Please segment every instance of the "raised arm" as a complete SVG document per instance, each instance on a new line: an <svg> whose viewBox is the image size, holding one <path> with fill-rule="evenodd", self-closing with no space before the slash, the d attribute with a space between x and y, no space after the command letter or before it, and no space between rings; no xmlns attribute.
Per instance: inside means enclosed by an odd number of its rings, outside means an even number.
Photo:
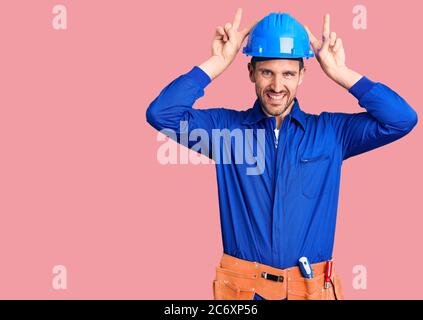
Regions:
<svg viewBox="0 0 423 320"><path fill-rule="evenodd" d="M177 134L178 142L181 142L180 135L183 133L189 134L195 129L202 129L206 131L211 143L211 133L212 129L219 128L225 125L227 118L227 110L222 108L206 109L194 109L193 106L196 100L203 96L205 87L214 79L222 73L234 60L244 40L249 33L253 25L238 32L238 30L241 20L242 10L238 8L233 23L227 23L223 29L220 25L216 30L212 44L212 56L199 66L195 66L191 71L179 77L166 86L150 105L146 112L147 122L158 130L171 130ZM209 144L208 152L201 151L211 158L211 149ZM196 142L188 142L188 147L192 147Z"/></svg>
<svg viewBox="0 0 423 320"><path fill-rule="evenodd" d="M311 46L322 69L328 77L347 90L356 97L361 107L365 108L367 112L350 114L344 113L331 113L331 122L342 148L343 159L371 150L396 140L409 133L417 123L417 114L404 99L386 85L374 82L347 67L345 61L345 53L342 41L335 33L330 31L330 17L327 13L324 18L322 41L318 40L306 26L306 29L309 35Z"/></svg>

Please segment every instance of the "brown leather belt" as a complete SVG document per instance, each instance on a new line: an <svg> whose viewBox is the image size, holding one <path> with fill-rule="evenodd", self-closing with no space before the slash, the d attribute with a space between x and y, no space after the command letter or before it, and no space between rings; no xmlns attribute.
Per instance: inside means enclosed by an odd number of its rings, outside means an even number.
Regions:
<svg viewBox="0 0 423 320"><path fill-rule="evenodd" d="M278 300L287 298L296 300L313 299L327 299L331 300L338 299L342 299L342 291L339 277L333 273L332 275L330 288L324 289L324 277L326 262L317 263L312 265L314 277L311 279L307 279L302 276L300 268L296 266L291 268L283 269L275 268L261 263L244 260L223 253L220 263L216 269L216 277L213 283L214 294L214 298L218 300L252 300L256 293L268 300Z"/></svg>

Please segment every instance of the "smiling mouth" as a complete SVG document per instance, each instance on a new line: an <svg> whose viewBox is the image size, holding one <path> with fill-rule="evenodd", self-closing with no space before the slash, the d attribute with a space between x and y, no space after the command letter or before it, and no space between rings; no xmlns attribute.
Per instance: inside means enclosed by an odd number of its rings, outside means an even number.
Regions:
<svg viewBox="0 0 423 320"><path fill-rule="evenodd" d="M281 103L283 100L287 95L286 93L275 94L268 92L267 91L266 96L271 102L272 102L276 104Z"/></svg>

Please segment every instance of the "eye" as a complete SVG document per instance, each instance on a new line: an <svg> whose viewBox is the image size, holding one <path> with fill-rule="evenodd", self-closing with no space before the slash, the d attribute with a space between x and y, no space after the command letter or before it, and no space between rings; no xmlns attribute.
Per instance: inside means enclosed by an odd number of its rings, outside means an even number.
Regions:
<svg viewBox="0 0 423 320"><path fill-rule="evenodd" d="M263 70L262 73L263 76L268 77L272 75L272 72L268 70Z"/></svg>
<svg viewBox="0 0 423 320"><path fill-rule="evenodd" d="M294 76L293 73L289 72L286 72L282 75L286 78L290 78Z"/></svg>

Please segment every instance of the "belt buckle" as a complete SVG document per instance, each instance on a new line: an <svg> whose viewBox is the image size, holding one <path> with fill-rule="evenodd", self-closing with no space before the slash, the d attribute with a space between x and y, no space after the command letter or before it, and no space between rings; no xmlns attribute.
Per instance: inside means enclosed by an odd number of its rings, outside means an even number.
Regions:
<svg viewBox="0 0 423 320"><path fill-rule="evenodd" d="M261 275L261 277L267 280L269 280L277 282L283 282L285 277L281 276L270 274L266 272L262 272Z"/></svg>

